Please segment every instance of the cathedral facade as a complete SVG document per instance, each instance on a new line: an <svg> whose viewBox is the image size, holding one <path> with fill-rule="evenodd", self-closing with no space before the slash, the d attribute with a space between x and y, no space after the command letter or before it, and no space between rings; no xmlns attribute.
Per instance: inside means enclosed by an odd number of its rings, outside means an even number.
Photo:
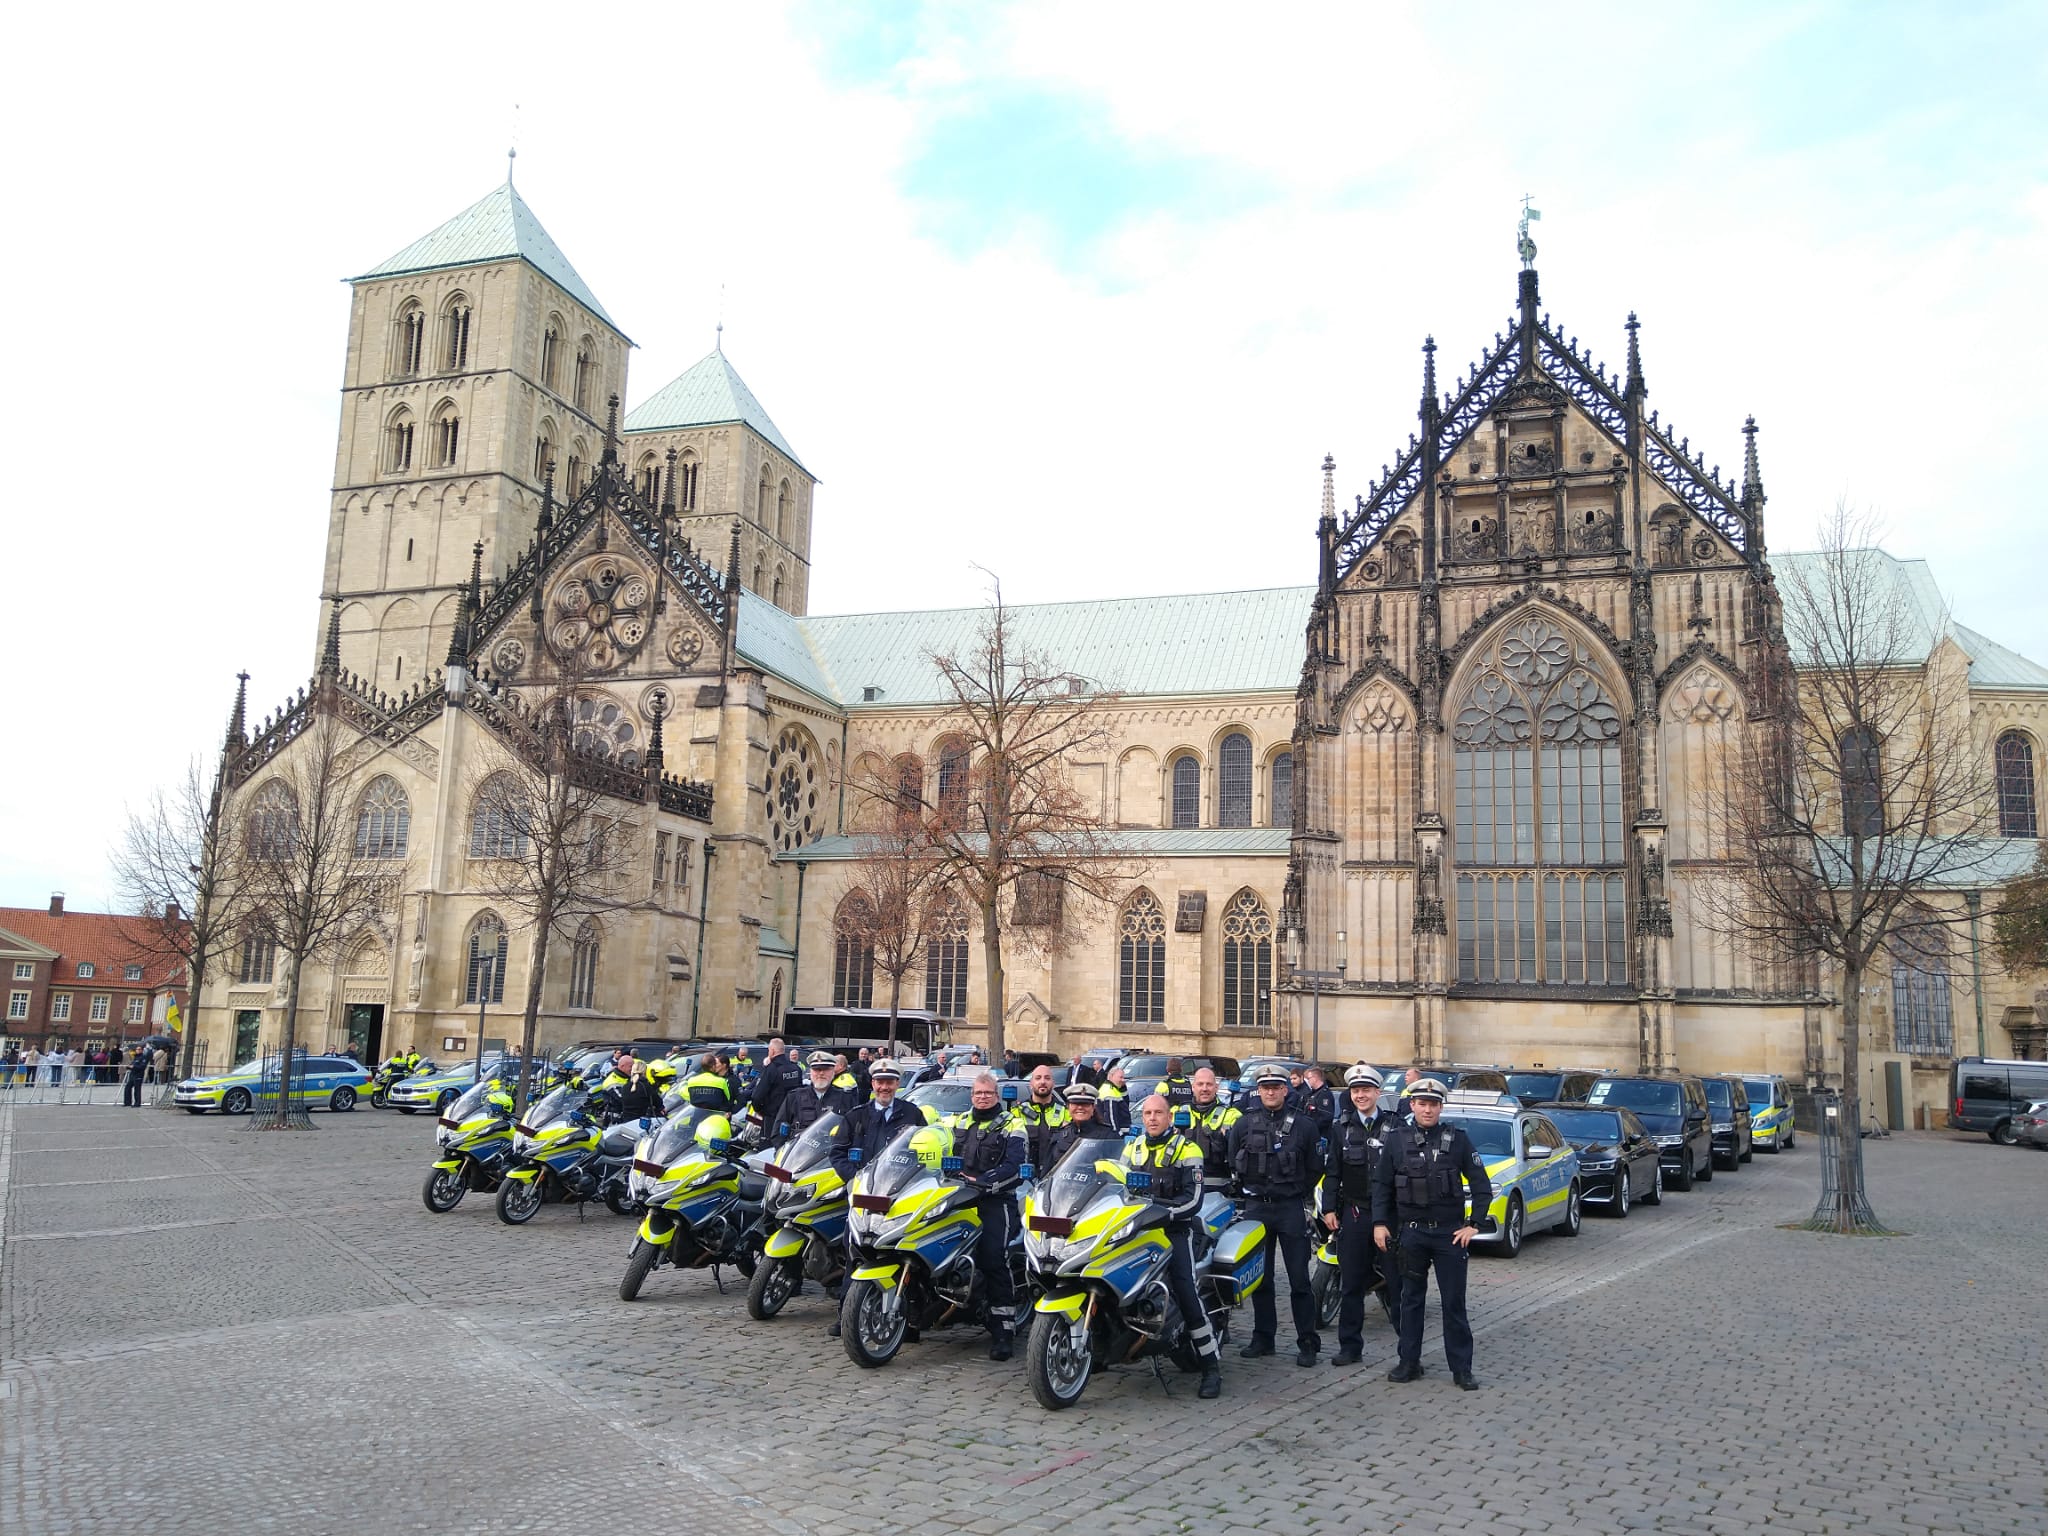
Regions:
<svg viewBox="0 0 2048 1536"><path fill-rule="evenodd" d="M1232 1054L1316 1050L1323 1058L1773 1071L1816 1084L1830 1073L1826 979L1754 963L1696 920L1700 884L1742 857L1702 808L1702 787L1732 771L1784 644L1753 422L1728 480L1651 410L1633 316L1621 372L1602 369L1540 311L1536 272L1524 269L1510 330L1446 389L1425 346L1417 429L1382 480L1340 513L1331 462L1301 587L1011 608L1025 643L1104 693L1110 745L1067 771L1132 873L1121 900L1081 914L1058 950L1038 946L1030 912L1007 913L1009 1043L1060 1052L1110 1042ZM477 1032L515 1038L534 938L480 888L492 841L478 787L529 750L536 701L573 694L574 774L612 799L634 851L630 898L549 943L542 1039L747 1036L770 1031L790 1004L887 1005L887 987L841 918L865 809L852 785L910 773L933 802L966 770L933 657L972 648L981 610L809 616L813 475L720 350L622 415L629 342L509 184L355 280L315 670L307 692L253 726L238 702L224 757L231 821L245 815L324 709L352 726L363 797L359 843L394 861L391 905L303 978L301 1023L313 1045L461 1051ZM2003 831L2034 839L2048 721L2048 670L1946 622L1917 661L1998 759ZM201 997L200 1032L218 1057L274 1032L282 975L260 934ZM903 1004L984 1025L980 936L959 913L940 914ZM1967 1014L1988 1007L1993 1054L2026 1046L2038 1024L2018 985L2000 976L1957 991L1945 971L1938 1043L1951 1056L1974 1044ZM1876 1008L1870 1051L1920 1068L1926 1102L1946 1061ZM1888 562L1909 594L1926 567Z"/></svg>

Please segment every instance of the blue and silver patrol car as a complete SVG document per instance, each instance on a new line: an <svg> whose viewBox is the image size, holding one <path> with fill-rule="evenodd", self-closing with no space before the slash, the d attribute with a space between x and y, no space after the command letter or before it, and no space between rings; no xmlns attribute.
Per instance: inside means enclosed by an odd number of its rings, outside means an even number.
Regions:
<svg viewBox="0 0 2048 1536"><path fill-rule="evenodd" d="M1519 1254L1525 1235L1545 1229L1576 1237L1583 1222L1583 1192L1577 1152L1559 1128L1543 1114L1522 1108L1512 1095L1473 1094L1468 1098L1454 1092L1445 1106L1444 1121L1466 1131L1485 1165L1492 1185L1493 1231L1479 1233L1474 1245L1486 1245L1509 1257Z"/></svg>
<svg viewBox="0 0 2048 1536"><path fill-rule="evenodd" d="M352 1110L360 1097L368 1092L372 1071L348 1056L308 1056L294 1075L293 1099L305 1108L323 1107L336 1111ZM257 1105L260 1089L261 1062L253 1059L221 1075L181 1080L175 1087L174 1102L189 1113L202 1114L214 1109L228 1116L248 1113ZM275 1087L264 1097L275 1097Z"/></svg>

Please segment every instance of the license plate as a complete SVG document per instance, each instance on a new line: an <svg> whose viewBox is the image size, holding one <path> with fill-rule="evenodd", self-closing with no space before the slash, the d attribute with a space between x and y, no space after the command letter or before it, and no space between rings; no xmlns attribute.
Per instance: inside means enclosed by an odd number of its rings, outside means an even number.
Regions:
<svg viewBox="0 0 2048 1536"><path fill-rule="evenodd" d="M637 1158L632 1161L632 1168L636 1172L658 1178L666 1174L667 1170L662 1164Z"/></svg>
<svg viewBox="0 0 2048 1536"><path fill-rule="evenodd" d="M787 1183L793 1182L793 1175L785 1168L776 1164L770 1163L762 1166L761 1170L764 1175L777 1181Z"/></svg>
<svg viewBox="0 0 2048 1536"><path fill-rule="evenodd" d="M1064 1237L1071 1235L1074 1225L1072 1218L1063 1218L1034 1215L1028 1218L1027 1225L1031 1231L1049 1236Z"/></svg>
<svg viewBox="0 0 2048 1536"><path fill-rule="evenodd" d="M893 1203L892 1198L887 1196L867 1194L860 1194L852 1197L851 1203L856 1209L873 1213L886 1213Z"/></svg>

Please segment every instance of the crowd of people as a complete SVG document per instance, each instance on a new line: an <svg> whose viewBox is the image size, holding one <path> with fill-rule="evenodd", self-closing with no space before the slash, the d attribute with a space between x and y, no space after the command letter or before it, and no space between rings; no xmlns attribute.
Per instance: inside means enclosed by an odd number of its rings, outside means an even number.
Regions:
<svg viewBox="0 0 2048 1536"><path fill-rule="evenodd" d="M0 1054L0 1088L32 1095L30 1102L47 1102L53 1094L59 1103L91 1103L97 1086L123 1086L123 1105L141 1107L144 1087L170 1083L173 1065L167 1047L142 1042L128 1048L116 1042L91 1048L60 1044L45 1050L34 1045L9 1044Z"/></svg>

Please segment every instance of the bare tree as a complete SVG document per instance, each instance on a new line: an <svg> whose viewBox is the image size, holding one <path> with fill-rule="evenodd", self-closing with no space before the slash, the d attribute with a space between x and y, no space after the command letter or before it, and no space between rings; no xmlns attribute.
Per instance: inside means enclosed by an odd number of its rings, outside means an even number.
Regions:
<svg viewBox="0 0 2048 1536"><path fill-rule="evenodd" d="M1993 918L1993 948L2005 970L2020 975L2048 970L2048 844L2044 844L2037 852L2029 872L2007 883L2002 893L2000 906Z"/></svg>
<svg viewBox="0 0 2048 1536"><path fill-rule="evenodd" d="M586 918L636 904L626 896L628 877L638 860L634 806L645 803L648 775L609 758L609 743L578 740L577 693L573 679L555 685L533 706L476 695L471 707L490 714L502 740L513 747L501 763L475 771L470 788L472 813L470 853L480 892L518 914L532 935L522 1027L522 1073L515 1107L525 1110L550 947L558 935L572 938Z"/></svg>
<svg viewBox="0 0 2048 1536"><path fill-rule="evenodd" d="M195 758L178 781L156 790L142 810L130 813L112 859L118 890L140 916L124 927L141 959L180 965L186 970L188 1003L182 1031L179 1076L190 1076L195 1067L197 1005L210 967L232 956L251 914L253 895L233 878L238 844L218 825L224 779L218 768L209 776Z"/></svg>
<svg viewBox="0 0 2048 1536"><path fill-rule="evenodd" d="M1698 813L1723 820L1735 850L1724 879L1700 882L1701 920L1761 959L1809 970L1816 962L1837 972L1841 1010L1841 1169L1809 1225L1837 1233L1880 1230L1863 1187L1858 1136L1862 1123L1861 1050L1866 982L1888 952L1945 944L1947 927L1965 920L1965 911L1942 892L1980 883L1997 846L1987 836L1991 785L1967 723L1967 700L1937 678L1946 623L1902 590L1868 520L1838 505L1815 554L1781 565L1783 628L1789 648L1757 680L1762 709L1749 738L1744 771L1710 790Z"/></svg>
<svg viewBox="0 0 2048 1536"><path fill-rule="evenodd" d="M886 831L859 834L859 852L848 867L849 878L836 931L857 940L889 983L888 1053L894 1055L904 979L924 964L932 915L945 898L945 867L925 830L923 819L913 812L898 817Z"/></svg>
<svg viewBox="0 0 2048 1536"><path fill-rule="evenodd" d="M309 1122L296 1112L291 1087L304 968L386 913L394 893L392 866L358 841L357 824L371 746L331 708L317 702L288 752L258 776L242 802L234 862L226 878L247 905L247 921L262 926L285 957L287 1000L280 1043L283 1063L276 1127L308 1126Z"/></svg>
<svg viewBox="0 0 2048 1536"><path fill-rule="evenodd" d="M963 650L931 657L943 680L944 720L962 754L950 778L944 761L922 820L938 866L938 879L980 915L990 1052L998 1060L1004 1049L1005 1009L1004 918L1035 929L1040 947L1055 950L1074 936L1086 906L1114 901L1136 872L1073 781L1069 765L1076 760L1109 759L1114 747L1109 695L1035 651L1016 633L998 581L975 643ZM1026 911L1016 912L1021 884ZM894 799L893 786L876 797Z"/></svg>

